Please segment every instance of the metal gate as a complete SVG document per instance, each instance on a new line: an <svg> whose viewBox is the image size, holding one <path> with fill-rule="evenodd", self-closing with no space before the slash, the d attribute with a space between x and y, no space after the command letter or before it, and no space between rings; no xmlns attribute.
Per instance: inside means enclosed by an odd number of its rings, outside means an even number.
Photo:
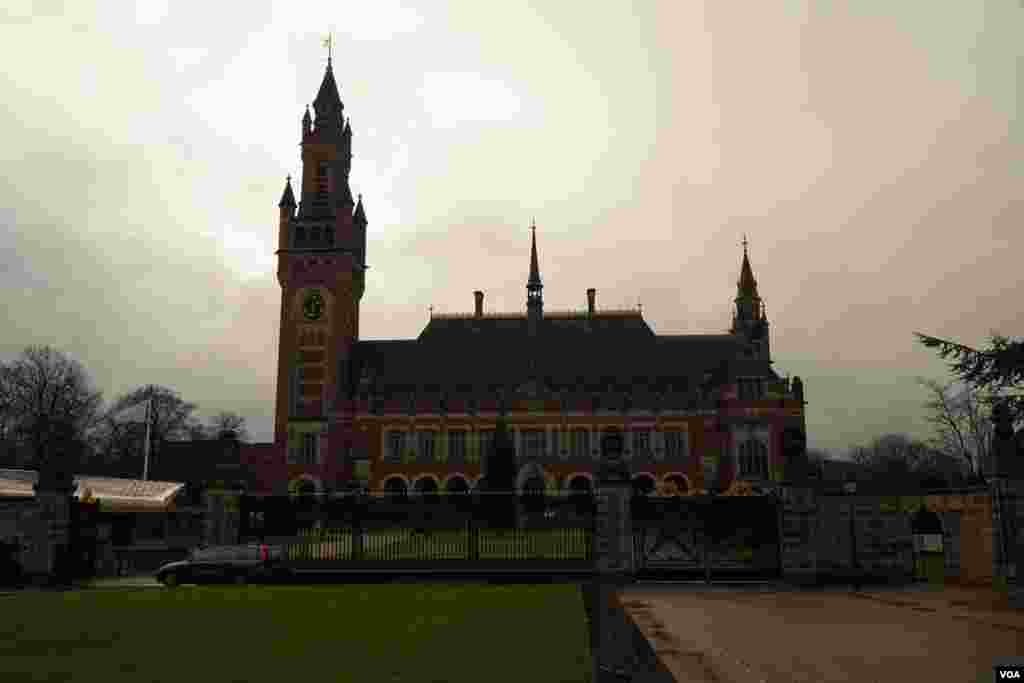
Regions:
<svg viewBox="0 0 1024 683"><path fill-rule="evenodd" d="M781 577L779 534L779 501L774 495L759 496L716 497L706 496L660 498L643 496L634 497L632 506L634 546L638 579L725 581L736 580L771 580Z"/></svg>

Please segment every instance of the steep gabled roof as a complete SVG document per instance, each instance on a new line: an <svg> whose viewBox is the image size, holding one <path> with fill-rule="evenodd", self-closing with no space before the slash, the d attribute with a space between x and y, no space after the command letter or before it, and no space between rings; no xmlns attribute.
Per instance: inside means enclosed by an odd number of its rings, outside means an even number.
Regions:
<svg viewBox="0 0 1024 683"><path fill-rule="evenodd" d="M365 370L372 377L379 393L426 386L516 386L531 377L531 358L536 358L536 374L559 386L572 386L579 382L630 384L645 377L658 382L670 381L694 386L702 382L707 371L715 382L725 381L743 348L742 340L733 335L656 336L637 311L632 314L544 316L537 341L530 339L525 315L445 316L433 317L417 339L360 341L354 347L351 359L349 392L356 389ZM768 364L759 361L762 372Z"/></svg>

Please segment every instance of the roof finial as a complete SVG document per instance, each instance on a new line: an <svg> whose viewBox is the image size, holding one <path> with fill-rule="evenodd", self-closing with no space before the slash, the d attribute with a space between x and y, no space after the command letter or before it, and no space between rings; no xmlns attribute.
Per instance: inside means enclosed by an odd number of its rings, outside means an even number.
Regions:
<svg viewBox="0 0 1024 683"><path fill-rule="evenodd" d="M286 177L286 182L290 184L291 179L291 175L289 173Z"/></svg>
<svg viewBox="0 0 1024 683"><path fill-rule="evenodd" d="M744 253L746 256L747 252L747 247L748 243L745 232L744 234L742 244L744 249Z"/></svg>
<svg viewBox="0 0 1024 683"><path fill-rule="evenodd" d="M434 308L431 304L429 307L430 316L432 319L433 315L433 310Z"/></svg>
<svg viewBox="0 0 1024 683"><path fill-rule="evenodd" d="M333 40L332 35L329 31L327 38L324 40L323 45L328 48L328 68L331 69L332 57L332 48Z"/></svg>

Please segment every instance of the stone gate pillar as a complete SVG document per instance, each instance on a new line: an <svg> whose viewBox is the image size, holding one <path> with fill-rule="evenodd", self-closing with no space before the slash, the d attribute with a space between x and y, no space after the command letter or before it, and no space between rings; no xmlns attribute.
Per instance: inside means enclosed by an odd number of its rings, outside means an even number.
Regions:
<svg viewBox="0 0 1024 683"><path fill-rule="evenodd" d="M1004 404L997 404L993 409L991 420L994 424L993 449L995 470L991 479L994 540L993 554L994 564L994 578L998 585L1006 587L1011 605L1024 608L1024 546L1024 428L1014 434L1012 426L1013 420L1009 407Z"/></svg>
<svg viewBox="0 0 1024 683"><path fill-rule="evenodd" d="M1024 608L1024 479L1010 478L997 478L992 482L993 494L993 555L995 564L994 573L998 585L1005 586L1011 605L1020 608Z"/></svg>
<svg viewBox="0 0 1024 683"><path fill-rule="evenodd" d="M29 531L29 549L25 556L25 570L31 580L36 583L70 580L71 507L74 503L75 483L67 461L67 449L63 440L57 439L52 451L41 468L34 487L36 510L35 520Z"/></svg>
<svg viewBox="0 0 1024 683"><path fill-rule="evenodd" d="M591 588L593 602L591 642L593 650L594 681L604 680L601 671L631 671L635 667L636 659L628 623L620 608L614 609L612 596L635 579L634 549L630 507L632 488L629 469L622 457L623 437L619 431L606 433L601 442L602 459L598 469L594 539L595 572Z"/></svg>
<svg viewBox="0 0 1024 683"><path fill-rule="evenodd" d="M787 583L802 585L810 585L818 582L818 556L817 549L819 520L816 490L810 486L795 484L784 484L778 489L781 498L780 509L779 539L782 578Z"/></svg>

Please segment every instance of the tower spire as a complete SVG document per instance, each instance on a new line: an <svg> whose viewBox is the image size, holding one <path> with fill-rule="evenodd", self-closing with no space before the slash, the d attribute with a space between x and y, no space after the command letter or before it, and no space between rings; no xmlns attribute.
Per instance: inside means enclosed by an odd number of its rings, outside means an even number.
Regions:
<svg viewBox="0 0 1024 683"><path fill-rule="evenodd" d="M542 289L543 287L540 276L536 243L536 227L534 219L531 223L532 238L531 243L531 252L530 271L527 286L527 316L530 335L535 336L541 319L543 315Z"/></svg>
<svg viewBox="0 0 1024 683"><path fill-rule="evenodd" d="M330 51L331 37L324 41L329 50L329 59L321 85L313 103L315 127L318 133L325 129L332 134L341 134L344 127L344 106L340 98L337 84L333 72Z"/></svg>
<svg viewBox="0 0 1024 683"><path fill-rule="evenodd" d="M538 294L543 285L540 278L536 242L536 228L535 221L533 221L530 228L532 232L531 257L529 277L527 285L528 290L538 290Z"/></svg>
<svg viewBox="0 0 1024 683"><path fill-rule="evenodd" d="M745 234L742 241L743 249L743 257L740 276L737 285L732 332L743 334L751 345L748 350L752 357L770 361L768 333L768 324L763 303L758 291L749 258L747 238Z"/></svg>
<svg viewBox="0 0 1024 683"><path fill-rule="evenodd" d="M748 243L745 234L742 243L744 250L740 278L737 284L738 288L737 298L749 298L758 299L758 294L756 281L753 275L749 260L747 248Z"/></svg>

